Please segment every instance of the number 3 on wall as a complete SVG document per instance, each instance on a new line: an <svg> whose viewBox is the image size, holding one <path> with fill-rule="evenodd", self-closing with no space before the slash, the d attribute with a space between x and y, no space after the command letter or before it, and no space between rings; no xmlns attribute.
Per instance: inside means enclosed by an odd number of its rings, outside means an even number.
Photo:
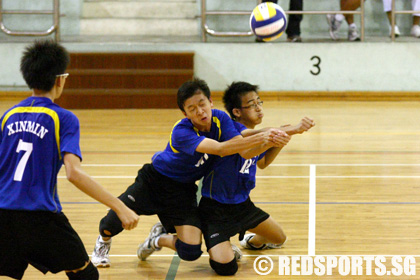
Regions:
<svg viewBox="0 0 420 280"><path fill-rule="evenodd" d="M25 153L22 157L17 166L16 171L14 177L14 181L21 181L23 176L23 173L31 153L33 149L33 145L32 143L24 142L20 138L17 148L16 152L18 153L21 151L25 151Z"/></svg>
<svg viewBox="0 0 420 280"><path fill-rule="evenodd" d="M315 71L310 70L310 73L313 75L319 75L321 72L320 63L321 65L321 58L318 56L314 56L310 59L311 61L315 59L316 61L317 59L317 63L313 64L313 67L317 70Z"/></svg>

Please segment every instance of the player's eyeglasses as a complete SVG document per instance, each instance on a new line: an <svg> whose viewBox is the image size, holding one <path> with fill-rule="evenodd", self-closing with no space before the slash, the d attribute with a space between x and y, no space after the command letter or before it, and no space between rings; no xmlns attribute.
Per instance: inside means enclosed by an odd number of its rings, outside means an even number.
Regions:
<svg viewBox="0 0 420 280"><path fill-rule="evenodd" d="M62 74L56 75L56 77L60 77L67 78L69 75L69 73L66 73Z"/></svg>
<svg viewBox="0 0 420 280"><path fill-rule="evenodd" d="M248 106L241 107L241 109L249 109L251 108L255 110L257 107L258 106L262 107L263 103L263 101L259 101L257 102L252 104Z"/></svg>

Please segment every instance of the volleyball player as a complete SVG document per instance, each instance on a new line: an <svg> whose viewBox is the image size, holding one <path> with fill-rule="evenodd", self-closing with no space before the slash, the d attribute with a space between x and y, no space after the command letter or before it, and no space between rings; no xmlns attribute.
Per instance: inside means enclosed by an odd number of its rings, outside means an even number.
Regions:
<svg viewBox="0 0 420 280"><path fill-rule="evenodd" d="M157 214L161 222L153 226L147 239L138 248L137 254L140 260L144 260L155 251L165 247L175 250L180 258L187 261L193 261L201 256L201 223L198 214L196 196L197 187L195 183L198 179L202 178L214 155L224 156L239 153L247 159L249 149L271 141L276 142L278 130L272 129L244 138L240 134L234 127L232 121L228 115L222 111L212 108L213 104L210 95L210 90L205 81L198 79L185 82L179 89L177 95L177 103L185 118L177 122L172 129L166 149L155 154L152 159L152 163L144 165L139 171L134 183L119 197L131 209L140 215L148 215ZM112 237L124 230L112 209L100 222L99 230L100 234L96 242L91 261L97 266L110 267L109 253Z"/></svg>
<svg viewBox="0 0 420 280"><path fill-rule="evenodd" d="M74 114L54 104L54 100L61 96L68 75L65 71L69 62L69 53L60 45L48 39L34 43L27 47L21 60L20 69L27 84L33 91L32 96L6 111L0 120L1 127L0 132L0 274L20 280L29 264L44 273L65 271L69 279L93 280L100 278L97 269L92 265L82 242L64 214L57 193L57 175L64 162L67 179L84 193L114 209L126 230L137 226L138 216L96 182L81 169L81 153L79 143L79 121Z"/></svg>
<svg viewBox="0 0 420 280"><path fill-rule="evenodd" d="M280 127L285 132L282 137L283 145L275 146L269 143L254 150L253 158L247 159L238 154L219 158L214 161L213 167L209 169L203 180L202 195L199 206L199 210L202 222L202 231L210 258L210 265L218 275L234 275L239 267L236 262L241 256L240 249L230 243L230 238L239 232L242 246L247 249L256 250L279 248L287 239L282 227L267 213L254 205L249 196L250 192L255 186L256 167L265 168L273 161L280 151L288 142L291 135L309 130L314 124L313 120L306 117L297 125ZM258 94L258 87L245 82L235 82L230 85L224 93L223 100L226 109L235 122L235 128L244 135L255 132L254 127L261 123L263 118L263 103ZM252 232L243 238L244 233L248 230Z"/></svg>

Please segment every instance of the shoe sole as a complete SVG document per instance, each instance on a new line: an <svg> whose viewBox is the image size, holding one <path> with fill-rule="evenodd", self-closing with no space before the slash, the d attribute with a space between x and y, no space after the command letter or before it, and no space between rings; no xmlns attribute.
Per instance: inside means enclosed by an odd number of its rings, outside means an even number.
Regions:
<svg viewBox="0 0 420 280"><path fill-rule="evenodd" d="M148 258L146 257L148 257L152 254L150 254L145 257L142 256L140 252L140 251L145 243L149 241L146 241L142 243L138 246L137 252L137 256L139 260L144 261ZM146 240L150 238L148 236L148 238Z"/></svg>
<svg viewBox="0 0 420 280"><path fill-rule="evenodd" d="M146 261L146 259L152 254L150 254L145 257L141 256L141 253L140 255L139 251L142 247L144 243L143 243L141 244L140 244L138 248L137 253L138 258L142 261Z"/></svg>
<svg viewBox="0 0 420 280"><path fill-rule="evenodd" d="M267 250L280 249L282 248L282 245L280 245L277 247L273 245L267 245L267 247L263 249Z"/></svg>
<svg viewBox="0 0 420 280"><path fill-rule="evenodd" d="M287 39L288 42L295 43L301 43L302 41L302 39L300 38L296 38L292 39Z"/></svg>
<svg viewBox="0 0 420 280"><path fill-rule="evenodd" d="M98 268L106 268L111 266L110 263L103 264L103 263L96 264L92 262L93 265Z"/></svg>
<svg viewBox="0 0 420 280"><path fill-rule="evenodd" d="M330 37L332 40L337 41L338 39L338 38L334 32L333 33L332 29L330 29L329 32Z"/></svg>
<svg viewBox="0 0 420 280"><path fill-rule="evenodd" d="M232 246L231 244L232 250L234 254L235 260L238 262L240 262L243 256L243 254L239 248L240 247L236 247L238 246L232 244Z"/></svg>

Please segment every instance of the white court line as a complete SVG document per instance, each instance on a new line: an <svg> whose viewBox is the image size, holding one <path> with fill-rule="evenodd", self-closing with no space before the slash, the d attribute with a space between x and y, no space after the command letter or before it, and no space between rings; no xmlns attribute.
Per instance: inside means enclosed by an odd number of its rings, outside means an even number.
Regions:
<svg viewBox="0 0 420 280"><path fill-rule="evenodd" d="M82 166L91 167L140 167L144 165L142 164L82 164Z"/></svg>
<svg viewBox="0 0 420 280"><path fill-rule="evenodd" d="M352 164L348 163L339 163L335 164L314 164L317 166L324 166L328 167L341 166L420 166L420 164L414 164L394 163L387 164L371 163L373 164L356 163ZM270 164L270 166L309 166L313 164L311 164Z"/></svg>
<svg viewBox="0 0 420 280"><path fill-rule="evenodd" d="M339 163L335 164L314 164L317 166L333 167L336 166L420 166L420 162L419 164L406 164L402 163L378 164L374 163L370 164L358 163L349 164L345 163ZM140 167L144 165L142 164L82 164L82 166L89 167ZM286 167L291 166L289 167L304 166L309 166L313 164L270 164L270 166L282 167Z"/></svg>
<svg viewBox="0 0 420 280"><path fill-rule="evenodd" d="M420 176L414 176L416 175L411 176L385 175L377 175L369 176L371 175L368 175L364 176L317 176L317 178L337 178L335 179L344 178L397 178L401 179L406 178L420 178ZM310 178L310 176L256 176L257 180L259 178L263 179L264 178L270 178L287 179L300 178L304 179L306 178ZM133 179L137 177L135 176L91 176L92 178L99 179ZM61 179L65 179L68 177L64 176L59 176L56 178Z"/></svg>
<svg viewBox="0 0 420 280"><path fill-rule="evenodd" d="M309 202L309 206L308 237L308 255L311 256L315 256L315 252L316 222L316 166L314 165L310 165L310 169Z"/></svg>
<svg viewBox="0 0 420 280"><path fill-rule="evenodd" d="M135 176L90 176L91 178L100 179L133 179L137 177ZM59 176L57 178L61 179L65 179L68 177L64 176Z"/></svg>
<svg viewBox="0 0 420 280"><path fill-rule="evenodd" d="M310 178L309 203L308 239L308 256L315 256L316 225L316 178L420 178L420 176L393 176L391 175L375 176L316 176L316 166L331 166L329 167L338 166L420 166L420 164L395 164L271 164L270 166L310 166L310 176L256 176L256 178ZM82 166L102 167L141 167L143 164L85 164ZM112 179L116 179L135 178L135 176L92 176L93 178ZM378 255L324 255L328 256L380 256ZM137 255L111 255L111 257L137 257ZM173 254L167 255L158 255L154 254L152 257L173 257ZM268 256L301 256L299 255L265 255ZM243 255L246 257L256 257L261 255ZM420 257L420 255L399 255L404 256ZM61 179L66 178L66 176L57 176ZM379 255L382 256L387 256L391 257L396 255ZM201 255L205 257L209 255Z"/></svg>
<svg viewBox="0 0 420 280"><path fill-rule="evenodd" d="M385 255L381 254L375 255L341 255L328 254L324 255L316 255L319 256L326 256L347 257L351 257L355 256L360 257L374 257L378 256L391 257L397 256L406 257L411 257L420 258L420 255ZM274 257L278 256L287 257L297 257L308 256L306 255L265 255L267 254L261 255L263 254L257 255L248 255L244 254L243 257L256 257L263 256ZM157 254L153 254L148 257L174 257L174 254L163 254L161 255ZM137 258L137 255L108 255L111 257L133 257ZM200 256L205 257L209 257L209 255L207 254L203 254ZM91 257L91 255L88 256Z"/></svg>
<svg viewBox="0 0 420 280"><path fill-rule="evenodd" d="M344 176L336 175L318 175L317 178L420 178L420 174L419 176L415 175L354 175L356 176L350 175L342 175ZM310 178L310 176L256 176L256 178Z"/></svg>

